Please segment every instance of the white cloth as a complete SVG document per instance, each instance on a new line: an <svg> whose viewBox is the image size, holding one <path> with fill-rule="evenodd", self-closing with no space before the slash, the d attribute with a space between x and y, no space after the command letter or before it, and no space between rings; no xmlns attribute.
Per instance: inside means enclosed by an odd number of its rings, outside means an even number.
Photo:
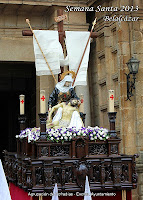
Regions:
<svg viewBox="0 0 143 200"><path fill-rule="evenodd" d="M84 200L92 200L91 195L90 189L89 185L88 176L86 176L85 186L85 190L84 194L85 192Z"/></svg>
<svg viewBox="0 0 143 200"><path fill-rule="evenodd" d="M58 109L54 117L53 118L52 122L59 121L62 117L62 112L63 108L61 107L59 108Z"/></svg>
<svg viewBox="0 0 143 200"><path fill-rule="evenodd" d="M11 198L7 182L3 168L1 160L0 161L0 200L11 200Z"/></svg>
<svg viewBox="0 0 143 200"><path fill-rule="evenodd" d="M58 31L44 30L34 30L34 33L37 39L44 54L53 73L54 74L58 74L61 72L60 67L60 59L62 63L63 61L64 63L64 57L62 48L60 43L59 42L59 38ZM36 75L40 76L41 75L51 75L51 73L45 60L35 39L33 35L33 41L35 57L36 71Z"/></svg>
<svg viewBox="0 0 143 200"><path fill-rule="evenodd" d="M53 192L52 200L59 200L58 195L58 190L57 183L55 183L55 186Z"/></svg>
<svg viewBox="0 0 143 200"><path fill-rule="evenodd" d="M71 31L65 31L66 39L66 44L67 52L69 59L69 70L73 70L73 71L77 72L78 67L80 62L86 45L90 34L89 32ZM90 46L90 42L89 42L84 56L79 70L74 84L74 88L77 85L87 85L87 72L89 57Z"/></svg>
<svg viewBox="0 0 143 200"><path fill-rule="evenodd" d="M76 111L74 111L71 118L70 123L68 122L70 121L64 121L66 122L61 121L61 122L62 124L60 125L63 125L65 124L66 128L70 128L75 127L77 130L81 128L82 126L83 128L83 123L78 112ZM62 114L63 108L61 107L59 108L58 109L58 110L53 119L52 122L59 121L59 126L60 124L60 121L62 117ZM66 126L66 124L67 124L69 125Z"/></svg>
<svg viewBox="0 0 143 200"><path fill-rule="evenodd" d="M72 115L71 121L70 122L70 126L69 124L68 128L76 127L77 130L83 127L83 123L78 112L76 111L74 111Z"/></svg>
<svg viewBox="0 0 143 200"><path fill-rule="evenodd" d="M73 80L71 76L72 75L66 75L63 80L62 80L56 84L56 88L60 90L59 91L64 93L68 92L71 87L72 89L72 84ZM71 82L71 85L68 87L64 86L66 81Z"/></svg>

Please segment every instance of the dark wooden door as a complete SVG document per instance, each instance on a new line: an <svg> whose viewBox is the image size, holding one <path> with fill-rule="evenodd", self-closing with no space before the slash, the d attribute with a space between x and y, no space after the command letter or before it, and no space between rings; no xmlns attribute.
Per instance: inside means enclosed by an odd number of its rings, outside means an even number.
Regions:
<svg viewBox="0 0 143 200"><path fill-rule="evenodd" d="M35 64L33 63L17 62L11 63L13 62L0 62L0 111L1 115L0 120L0 158L2 158L2 151L6 149L6 150L11 151L16 151L16 144L15 135L19 134L19 129L18 116L20 111L19 104L19 95L24 93L25 97L25 112L27 116L27 126L31 127L35 126L36 121L36 75Z"/></svg>

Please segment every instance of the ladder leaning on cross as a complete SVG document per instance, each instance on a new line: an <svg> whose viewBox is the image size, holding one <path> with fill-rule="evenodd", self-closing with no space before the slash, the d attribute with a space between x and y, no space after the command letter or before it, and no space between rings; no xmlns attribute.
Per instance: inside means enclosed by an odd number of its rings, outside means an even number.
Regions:
<svg viewBox="0 0 143 200"><path fill-rule="evenodd" d="M29 19L26 19L26 21L28 24L30 28L31 32L27 31L28 30L24 31L24 29L22 32L23 36L31 36L33 35L36 41L43 56L47 64L52 76L53 76L53 77L55 81L56 84L57 82L57 81L50 67L46 58L38 41L31 26ZM91 29L89 37L86 45L82 56L77 70L76 73L76 75L73 81L72 85L74 85L75 80L81 65L84 55L86 51L86 49L90 40L90 38L95 38L97 37L97 33L93 33L94 27L96 23L96 17L93 23L92 29ZM58 23L58 28L59 36L59 40L63 48L63 42L64 38L63 40L65 34L63 30L63 20L59 22ZM61 16L62 16L63 12L63 10L59 9L58 11L58 15Z"/></svg>

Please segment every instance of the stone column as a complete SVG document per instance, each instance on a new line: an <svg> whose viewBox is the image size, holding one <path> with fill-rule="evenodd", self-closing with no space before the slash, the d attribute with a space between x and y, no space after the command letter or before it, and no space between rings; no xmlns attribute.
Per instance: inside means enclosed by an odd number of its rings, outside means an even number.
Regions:
<svg viewBox="0 0 143 200"><path fill-rule="evenodd" d="M120 93L121 91L120 97L121 109L120 107L121 113L121 129L122 149L122 153L128 154L131 155L137 153L137 149L136 147L137 143L136 138L136 104L135 100L136 96L136 92L134 90L134 96L131 97L131 101L126 101L127 97L127 86L126 88L127 82L126 77L124 73L129 73L128 69L127 64L126 64L133 54L132 50L132 44L131 39L132 34L131 34L133 30L131 32L132 27L130 26L126 26L126 22L122 22L124 23L121 23L121 29L118 33L118 44L119 50L120 50L118 54L119 56L120 74Z"/></svg>

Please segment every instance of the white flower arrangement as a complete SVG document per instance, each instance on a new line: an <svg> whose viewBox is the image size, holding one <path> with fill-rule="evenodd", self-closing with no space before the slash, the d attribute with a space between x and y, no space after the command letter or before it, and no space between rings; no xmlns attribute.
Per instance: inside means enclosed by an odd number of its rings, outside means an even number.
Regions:
<svg viewBox="0 0 143 200"><path fill-rule="evenodd" d="M39 128L33 127L35 128L26 128L24 131L23 129L19 135L16 135L16 138L21 138L19 139L27 138L28 139L28 143L29 143L33 141L37 141L39 139L40 135L40 128Z"/></svg>
<svg viewBox="0 0 143 200"><path fill-rule="evenodd" d="M82 137L87 137L92 141L100 140L104 140L104 141L108 139L109 138L109 134L107 129L103 128L95 127L89 127L89 125L86 129L86 127L82 127L82 128L78 130L74 127L70 128L49 129L46 130L47 135L47 139L48 141L57 142L62 142L62 143L66 141L70 141L73 139L71 138L79 137L84 136ZM39 139L40 135L40 128L28 128L22 131L21 131L20 135L17 135L16 138L21 138L19 139L28 138L28 143L33 141L37 141Z"/></svg>
<svg viewBox="0 0 143 200"><path fill-rule="evenodd" d="M66 128L52 129L48 129L46 130L47 134L47 140L50 141L55 142L59 142L70 141L75 137L81 137L79 136L88 137L90 141L103 140L107 140L109 138L109 134L107 129L103 128L100 128L96 126L97 127L82 127L82 128L78 130L74 127L70 128Z"/></svg>

